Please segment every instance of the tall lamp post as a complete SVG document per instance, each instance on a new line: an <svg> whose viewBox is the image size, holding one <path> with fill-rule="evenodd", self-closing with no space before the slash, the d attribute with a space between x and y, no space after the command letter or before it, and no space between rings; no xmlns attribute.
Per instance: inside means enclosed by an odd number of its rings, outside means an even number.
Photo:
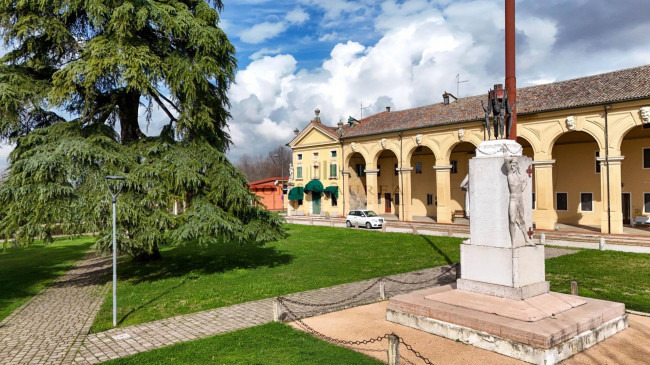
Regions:
<svg viewBox="0 0 650 365"><path fill-rule="evenodd" d="M112 231L113 276L113 327L116 327L117 323L117 271L116 273L117 264L116 255L117 257L116 238L116 208L117 198L123 187L126 177L116 176L106 176L105 179L110 193L112 197L113 223Z"/></svg>
<svg viewBox="0 0 650 365"><path fill-rule="evenodd" d="M284 188L285 184L283 178L284 180L283 159L283 149L282 149L280 154L275 154L274 157L278 157L280 158L281 166L281 182L282 206L282 213L284 213Z"/></svg>

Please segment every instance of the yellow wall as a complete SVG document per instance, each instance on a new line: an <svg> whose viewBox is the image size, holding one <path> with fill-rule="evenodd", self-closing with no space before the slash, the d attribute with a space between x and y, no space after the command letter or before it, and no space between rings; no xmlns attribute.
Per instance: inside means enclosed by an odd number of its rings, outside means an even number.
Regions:
<svg viewBox="0 0 650 365"><path fill-rule="evenodd" d="M643 148L650 148L650 133L650 129L646 129L644 134L649 136L644 138L636 139L625 139L622 144L621 153L625 157L622 163L621 169L622 181L622 192L631 193L631 219L637 216L650 216L650 212L644 213L643 204L644 206L644 193L650 193L650 169L643 169Z"/></svg>
<svg viewBox="0 0 650 365"><path fill-rule="evenodd" d="M393 154L387 154L387 156L378 159L377 164L381 171L380 176L378 176L378 188L375 192L380 192L382 196L381 201L377 208L379 214L390 214L399 215L398 207L395 203L395 194L399 192L399 175L395 175L395 166L398 162L397 157ZM391 196L390 213L387 213L385 207L385 194L390 192Z"/></svg>
<svg viewBox="0 0 650 365"><path fill-rule="evenodd" d="M411 178L412 190L411 194L412 216L423 216L436 217L436 179L434 167L435 163L435 156L428 150L422 150L427 154L415 155L411 158L411 165L414 169L411 173ZM418 162L422 162L422 173L417 175L415 167ZM427 206L427 194L433 194L433 204Z"/></svg>

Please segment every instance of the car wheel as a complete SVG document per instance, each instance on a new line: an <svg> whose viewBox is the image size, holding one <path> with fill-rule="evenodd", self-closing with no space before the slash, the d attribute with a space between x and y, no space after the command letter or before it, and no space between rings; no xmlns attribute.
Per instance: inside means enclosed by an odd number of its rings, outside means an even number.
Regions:
<svg viewBox="0 0 650 365"><path fill-rule="evenodd" d="M350 221L348 219L346 222L346 227L350 228L352 225Z"/></svg>
<svg viewBox="0 0 650 365"><path fill-rule="evenodd" d="M372 227L370 222L366 222L365 226L366 226L367 229L371 229Z"/></svg>

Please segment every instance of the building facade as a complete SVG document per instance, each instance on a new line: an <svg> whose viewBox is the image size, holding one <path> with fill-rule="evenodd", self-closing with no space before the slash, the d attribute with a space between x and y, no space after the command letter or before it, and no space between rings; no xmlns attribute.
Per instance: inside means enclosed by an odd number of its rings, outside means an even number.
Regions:
<svg viewBox="0 0 650 365"><path fill-rule="evenodd" d="M535 161L528 170L533 176L534 224L539 229L554 229L558 223L591 227L602 232L623 233L623 226L639 216L650 216L650 65L582 78L518 89L518 141L524 148L524 153ZM337 199L307 188L301 200L287 201L290 214L342 216L352 209L371 209L381 214L392 214L407 222L419 217L430 217L440 223L451 223L453 218L465 214L465 192L460 186L468 171L468 162L481 142L489 138L484 124L483 95L453 100L447 93L445 102L402 111L387 111L333 128L323 125L318 116L289 143L293 151L291 187L304 189L313 180L339 192Z"/></svg>
<svg viewBox="0 0 650 365"><path fill-rule="evenodd" d="M285 177L273 177L265 179L251 182L250 181L249 186L250 191L257 195L259 198L259 202L269 210L276 211L284 209L284 204L283 200L285 199L283 192L283 183L286 184L287 178Z"/></svg>

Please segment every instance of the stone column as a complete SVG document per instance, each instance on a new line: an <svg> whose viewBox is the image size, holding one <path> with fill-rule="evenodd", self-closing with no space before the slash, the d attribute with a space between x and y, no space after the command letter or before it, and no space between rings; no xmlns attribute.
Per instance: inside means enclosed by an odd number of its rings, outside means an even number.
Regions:
<svg viewBox="0 0 650 365"><path fill-rule="evenodd" d="M404 167L402 168L398 168L399 175L400 206L398 206L399 210L399 217L401 221L412 221L411 202L411 171L414 169L411 167Z"/></svg>
<svg viewBox="0 0 650 365"><path fill-rule="evenodd" d="M535 177L535 192L536 198L535 209L533 212L536 229L553 230L557 222L557 213L554 207L553 170L553 165L556 160L535 160L533 162Z"/></svg>
<svg viewBox="0 0 650 365"><path fill-rule="evenodd" d="M366 179L366 189L367 209L372 210L379 213L379 209L377 201L377 193L379 193L377 176L379 171L378 169L365 169Z"/></svg>
<svg viewBox="0 0 650 365"><path fill-rule="evenodd" d="M602 202L601 225L601 233L623 234L623 228L622 201L621 197L622 193L621 184L621 166L624 156L609 156L609 193L607 190L607 162L605 157L601 157L597 158L601 165L601 198ZM610 213L608 216L608 192L610 196ZM611 232L608 232L608 220L611 225Z"/></svg>
<svg viewBox="0 0 650 365"><path fill-rule="evenodd" d="M342 170L343 184L342 190L341 192L343 195L343 199L344 205L342 215L347 216L348 212L351 210L350 203L350 189L349 191L350 171L348 170Z"/></svg>
<svg viewBox="0 0 650 365"><path fill-rule="evenodd" d="M450 176L452 165L437 165L433 167L436 173L436 181L437 217L436 219L438 223L452 223L452 214L450 206L450 197L451 193L450 182Z"/></svg>

